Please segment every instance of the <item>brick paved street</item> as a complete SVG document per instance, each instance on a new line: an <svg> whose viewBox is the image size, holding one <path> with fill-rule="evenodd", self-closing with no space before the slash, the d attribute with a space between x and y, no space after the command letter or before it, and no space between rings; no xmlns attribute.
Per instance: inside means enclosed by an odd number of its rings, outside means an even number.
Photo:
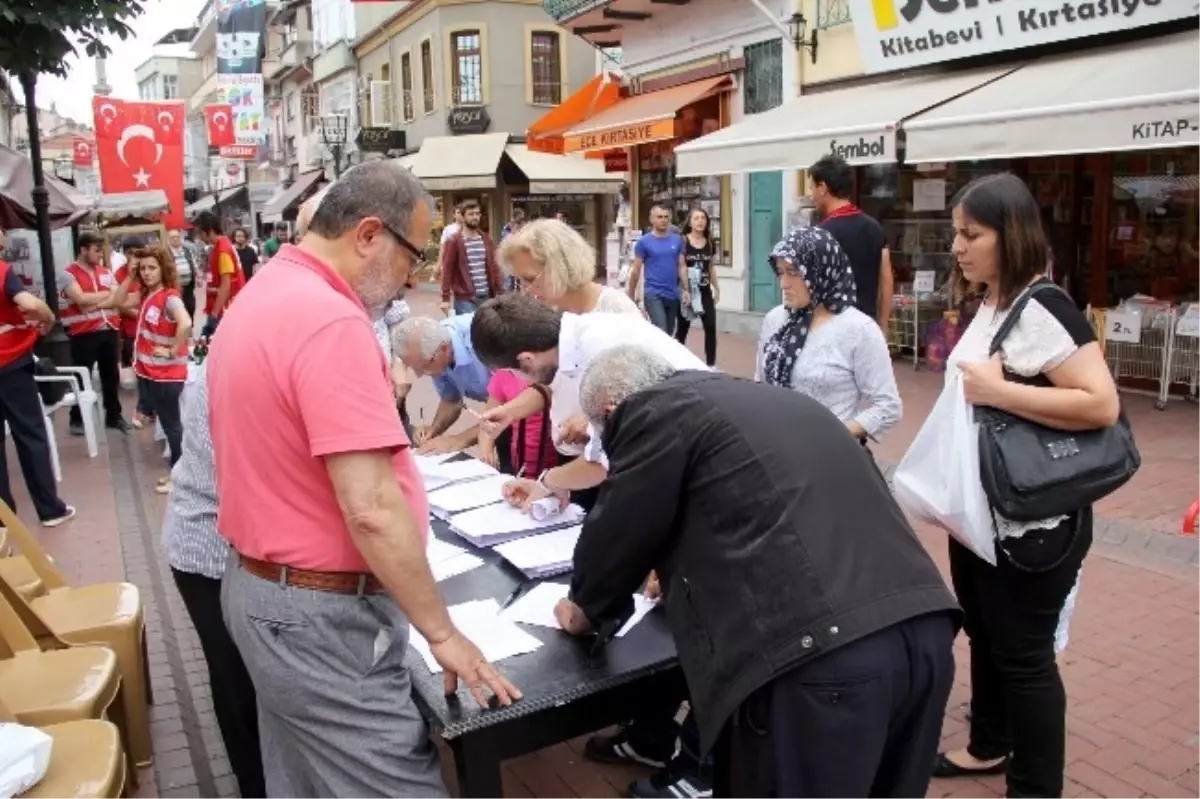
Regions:
<svg viewBox="0 0 1200 799"><path fill-rule="evenodd" d="M1198 418L1195 406L1177 403L1158 413L1149 398L1126 394L1125 400L1144 459L1140 475L1097 508L1097 543L1084 569L1079 603L1062 665L1070 699L1067 796L1198 796L1199 792L1197 663L1200 654L1195 540L1177 536L1185 507L1196 498ZM89 582L126 579L138 585L147 608L151 670L156 703L151 714L157 761L152 769L143 770L138 796L236 796L236 788L216 728L200 649L159 552L159 527L165 502L151 488L166 466L148 430L127 438L110 432L98 459L88 460L82 440L67 436L64 413L58 431L64 471L63 496L81 511L76 521L52 531L36 531L72 581ZM507 763L503 774L508 796L623 796L627 783L645 772L638 769L596 766L582 761L582 738ZM876 450L882 464L895 463L923 421L940 387L941 375L912 371L911 364L897 361L896 370L905 404L905 419ZM968 696L965 643L959 639L959 676L943 732L946 746L960 746L966 739L961 704ZM722 336L718 365L733 374L751 373L753 341ZM930 796L999 796L1003 780L935 781ZM934 529L921 529L921 538L945 569L945 536ZM418 313L436 312L436 296L421 291L412 301ZM432 410L433 393L426 381L415 389L414 403ZM23 518L33 518L15 465L13 479ZM699 332L689 343L699 349Z"/></svg>

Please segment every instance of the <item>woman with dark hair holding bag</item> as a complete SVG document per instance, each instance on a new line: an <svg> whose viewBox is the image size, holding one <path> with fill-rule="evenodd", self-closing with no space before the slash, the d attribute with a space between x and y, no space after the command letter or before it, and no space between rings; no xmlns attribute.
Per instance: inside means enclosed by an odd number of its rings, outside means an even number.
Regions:
<svg viewBox="0 0 1200 799"><path fill-rule="evenodd" d="M720 291L713 263L714 247L711 235L709 215L701 208L693 208L685 221L683 234L685 246L684 257L688 272L691 303L687 306L681 305L675 333L676 339L681 343L686 344L691 322L699 315L704 333L704 347L707 366L716 366L717 331L716 326L716 305L720 297Z"/></svg>
<svg viewBox="0 0 1200 799"><path fill-rule="evenodd" d="M1064 785L1066 695L1056 661L1056 640L1093 534L1092 506L1087 504L1062 515L1031 521L1015 521L999 515L992 500L997 564L993 566L956 541L949 542L952 581L964 614L964 627L971 644L970 667L972 692L969 746L939 754L933 773L940 778L1006 772L1008 796L1060 796ZM950 282L959 300L981 295L982 305L948 359L947 381L962 375L966 400L978 408L999 411L1055 431L1083 433L1114 427L1121 411L1117 391L1090 323L1064 292L1052 286L1046 276L1047 244L1037 203L1022 181L1009 173L984 177L965 187L953 206L955 267ZM994 338L1006 328L995 357L989 357ZM1015 323L1004 325L1011 312L1017 314ZM981 446L981 461L989 456Z"/></svg>

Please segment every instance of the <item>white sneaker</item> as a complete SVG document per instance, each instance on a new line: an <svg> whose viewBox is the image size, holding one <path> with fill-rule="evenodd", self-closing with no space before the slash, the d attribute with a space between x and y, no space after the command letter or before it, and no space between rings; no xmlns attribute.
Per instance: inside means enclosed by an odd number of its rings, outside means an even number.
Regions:
<svg viewBox="0 0 1200 799"><path fill-rule="evenodd" d="M48 528L53 528L59 526L75 517L77 508L67 505L65 514L59 517L43 521L41 526Z"/></svg>

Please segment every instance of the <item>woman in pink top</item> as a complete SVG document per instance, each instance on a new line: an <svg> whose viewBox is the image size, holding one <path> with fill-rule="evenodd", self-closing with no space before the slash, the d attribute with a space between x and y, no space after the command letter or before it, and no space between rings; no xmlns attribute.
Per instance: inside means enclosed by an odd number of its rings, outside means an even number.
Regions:
<svg viewBox="0 0 1200 799"><path fill-rule="evenodd" d="M513 474L536 477L557 463L556 451L550 437L549 412L547 408L538 413L512 423L511 452ZM546 387L533 385L518 373L508 370L499 370L494 373L488 385L488 409L497 407L512 400L531 387L540 393L547 392ZM482 459L493 466L499 468L500 458L495 447L496 440L481 431L478 443Z"/></svg>

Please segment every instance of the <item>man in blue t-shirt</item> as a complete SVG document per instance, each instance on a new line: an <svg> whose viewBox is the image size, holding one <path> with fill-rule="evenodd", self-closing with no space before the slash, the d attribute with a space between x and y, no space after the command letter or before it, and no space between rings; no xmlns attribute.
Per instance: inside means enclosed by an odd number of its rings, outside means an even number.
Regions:
<svg viewBox="0 0 1200 799"><path fill-rule="evenodd" d="M681 305L690 303L685 256L685 243L681 234L670 231L670 211L664 206L655 204L650 213L652 229L638 240L634 247L634 257L627 285L627 293L635 302L639 279L645 273L644 305L652 324L673 336Z"/></svg>

